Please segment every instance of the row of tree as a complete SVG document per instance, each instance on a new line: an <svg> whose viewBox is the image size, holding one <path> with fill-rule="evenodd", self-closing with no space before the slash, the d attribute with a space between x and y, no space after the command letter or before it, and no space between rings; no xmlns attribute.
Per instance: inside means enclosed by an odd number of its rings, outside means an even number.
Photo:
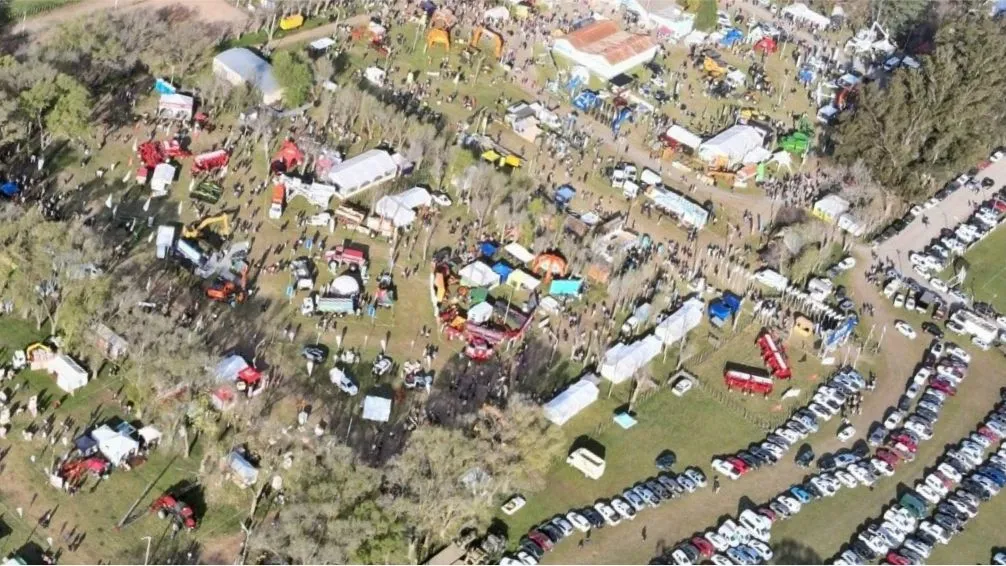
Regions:
<svg viewBox="0 0 1006 566"><path fill-rule="evenodd" d="M888 79L872 82L861 90L855 110L838 127L835 139L835 157L848 165L862 159L875 180L905 200L913 200L932 191L951 176L968 169L988 155L990 149L1003 141L1002 129L1006 121L1006 100L1001 96L1006 83L1006 68L1001 63L1006 57L1006 36L1000 23L987 15L987 10L960 10L947 16L939 28L932 53L920 57L921 70L902 68Z"/></svg>

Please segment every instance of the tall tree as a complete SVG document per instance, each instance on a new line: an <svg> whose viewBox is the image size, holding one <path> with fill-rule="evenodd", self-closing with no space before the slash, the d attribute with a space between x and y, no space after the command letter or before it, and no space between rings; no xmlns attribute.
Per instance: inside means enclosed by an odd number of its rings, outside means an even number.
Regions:
<svg viewBox="0 0 1006 566"><path fill-rule="evenodd" d="M272 58L273 73L283 90L283 97L286 104L295 107L302 105L307 101L313 86L313 78L311 66L291 51L281 51Z"/></svg>
<svg viewBox="0 0 1006 566"><path fill-rule="evenodd" d="M937 34L937 44L933 55L921 58L921 70L902 69L894 73L887 88L876 81L862 89L856 108L839 126L836 137L836 157L849 165L861 158L870 170L874 179L905 199L915 198L928 191L934 183L958 170L965 169L986 154L990 147L1000 142L1002 128L1006 123L1006 104L1001 95L1006 85L1006 69L999 63L1006 58L1006 35L998 24L980 11L960 13L947 20Z"/></svg>

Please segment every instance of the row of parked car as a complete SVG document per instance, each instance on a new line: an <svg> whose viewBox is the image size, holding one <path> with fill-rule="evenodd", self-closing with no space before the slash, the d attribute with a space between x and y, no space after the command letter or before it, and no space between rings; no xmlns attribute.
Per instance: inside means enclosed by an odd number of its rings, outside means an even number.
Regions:
<svg viewBox="0 0 1006 566"><path fill-rule="evenodd" d="M695 492L707 486L707 477L698 467L689 467L680 474L665 471L640 482L611 498L598 500L594 505L572 510L546 521L529 531L527 535L522 537L516 550L503 556L500 565L534 565L557 544L578 531L583 533L606 526L616 526L626 520L631 521L641 512Z"/></svg>
<svg viewBox="0 0 1006 566"><path fill-rule="evenodd" d="M952 194L962 188L973 189L977 186L991 186L992 180L986 177L979 181L977 177L979 170L975 168L951 181L941 189L935 192L933 196L926 201L914 206L901 218L895 219L874 238L871 245L876 246L893 237L905 229L916 217L937 206Z"/></svg>
<svg viewBox="0 0 1006 566"><path fill-rule="evenodd" d="M778 463L793 446L819 430L821 421L827 422L840 413L842 407L850 397L862 391L866 386L866 381L863 376L851 368L843 368L829 378L827 382L819 386L807 406L797 409L787 421L771 433L760 443L752 443L746 450L742 450L733 455L713 458L711 465L714 470L734 481L754 469ZM839 437L846 440L855 434L855 430L848 424L839 429ZM798 461L804 459L798 454Z"/></svg>
<svg viewBox="0 0 1006 566"><path fill-rule="evenodd" d="M717 528L708 530L676 545L673 549L651 560L651 564L686 564L711 563L721 565L744 564L749 565L768 563L773 557L773 551L769 545L772 520L765 515L749 509L741 512L736 519L727 518Z"/></svg>
<svg viewBox="0 0 1006 566"><path fill-rule="evenodd" d="M977 515L981 503L988 501L1006 486L1006 447L1000 446L1006 435L1006 404L1000 402L969 436L944 453L932 470L895 504L885 511L883 520L873 522L857 535L856 540L835 560L834 564L862 564L875 561L883 557L887 564L921 564L929 558L936 544L947 544L955 534L961 532L968 522ZM986 458L986 452L990 449L997 450Z"/></svg>

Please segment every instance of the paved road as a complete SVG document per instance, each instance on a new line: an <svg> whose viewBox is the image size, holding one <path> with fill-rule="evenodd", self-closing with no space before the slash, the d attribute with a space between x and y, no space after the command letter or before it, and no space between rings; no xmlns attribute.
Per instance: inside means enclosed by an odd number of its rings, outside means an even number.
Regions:
<svg viewBox="0 0 1006 566"><path fill-rule="evenodd" d="M993 179L994 183L990 188L981 188L977 193L961 188L935 207L924 211L922 215L916 218L900 233L878 246L876 253L881 258L888 258L893 261L896 268L908 276L915 275L908 257L912 251L919 251L941 232L942 228L952 228L969 217L975 208L973 203L983 201L1006 183L1006 158L987 167L979 173L978 178L983 179L988 177ZM950 303L955 302L946 295L939 293ZM928 224L923 224L922 216L928 217ZM914 277L921 284L925 283L918 277Z"/></svg>

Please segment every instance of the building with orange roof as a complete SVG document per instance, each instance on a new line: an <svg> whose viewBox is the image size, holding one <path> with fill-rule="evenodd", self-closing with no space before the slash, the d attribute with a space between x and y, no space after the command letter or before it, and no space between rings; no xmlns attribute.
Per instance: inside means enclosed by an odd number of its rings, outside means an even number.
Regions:
<svg viewBox="0 0 1006 566"><path fill-rule="evenodd" d="M612 20L599 20L576 29L569 33L556 39L553 48L554 53L561 55L586 68L594 75L606 80L627 71L652 59L656 54L657 46L647 35L631 33L623 30Z"/></svg>

